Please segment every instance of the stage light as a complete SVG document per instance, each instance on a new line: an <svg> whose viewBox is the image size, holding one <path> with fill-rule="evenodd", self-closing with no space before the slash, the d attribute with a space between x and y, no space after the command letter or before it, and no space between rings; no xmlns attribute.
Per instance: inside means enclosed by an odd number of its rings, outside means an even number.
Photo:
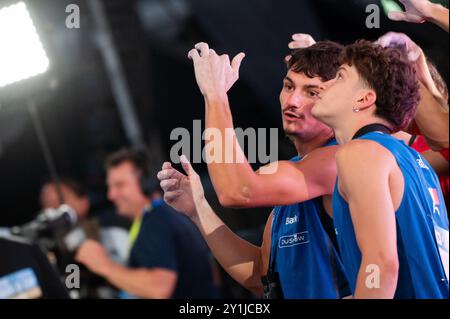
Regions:
<svg viewBox="0 0 450 319"><path fill-rule="evenodd" d="M49 68L50 63L39 37L28 10L24 2L17 3L0 9L0 88L45 73Z"/></svg>

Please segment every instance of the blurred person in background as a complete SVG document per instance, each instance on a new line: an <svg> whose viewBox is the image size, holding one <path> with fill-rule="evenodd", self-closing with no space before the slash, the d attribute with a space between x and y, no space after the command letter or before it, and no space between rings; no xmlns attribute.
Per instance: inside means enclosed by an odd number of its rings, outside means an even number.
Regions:
<svg viewBox="0 0 450 319"><path fill-rule="evenodd" d="M41 189L40 196L41 209L57 209L63 202L74 209L77 215L77 223L93 232L93 236L102 242L107 249L110 256L118 262L125 263L128 257L127 232L122 226L104 223L102 219L95 216L91 211L91 203L87 192L83 186L74 179L63 177L57 182L52 180L45 182Z"/></svg>
<svg viewBox="0 0 450 319"><path fill-rule="evenodd" d="M115 205L119 214L134 221L129 234L130 253L127 266L123 266L113 261L107 254L103 246L98 242L90 240L83 244L79 250L76 257L77 261L85 265L93 272L105 278L115 286L124 291L123 298L176 299L183 299L216 298L216 292L213 283L209 252L199 232L189 219L180 215L164 204L155 175L151 174L149 167L149 156L143 151L123 149L109 156L104 164L107 171L108 197Z"/></svg>
<svg viewBox="0 0 450 319"><path fill-rule="evenodd" d="M63 203L68 205L73 208L77 216L77 223L72 229L81 228L85 234L87 238L94 239L102 243L106 250L109 257L119 263L125 264L127 260L129 252L128 241L128 232L119 222L114 224L108 223L94 215L91 211L91 203L87 191L80 183L73 179L65 177L63 177L57 181L51 180L46 181L42 186L40 193L40 201L42 210L51 209L58 209ZM72 292L76 298L116 298L119 292L112 286L107 281L86 269L81 269L80 286L80 291L74 290ZM66 266L75 262L72 254L66 253L65 249L60 251L55 251L55 256L62 273L64 273Z"/></svg>

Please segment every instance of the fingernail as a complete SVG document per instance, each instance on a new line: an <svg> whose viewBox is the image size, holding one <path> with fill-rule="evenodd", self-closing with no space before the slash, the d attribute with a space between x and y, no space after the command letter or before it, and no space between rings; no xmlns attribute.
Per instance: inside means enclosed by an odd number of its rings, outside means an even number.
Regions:
<svg viewBox="0 0 450 319"><path fill-rule="evenodd" d="M189 163L189 161L185 155L182 155L180 158L181 162L188 163Z"/></svg>

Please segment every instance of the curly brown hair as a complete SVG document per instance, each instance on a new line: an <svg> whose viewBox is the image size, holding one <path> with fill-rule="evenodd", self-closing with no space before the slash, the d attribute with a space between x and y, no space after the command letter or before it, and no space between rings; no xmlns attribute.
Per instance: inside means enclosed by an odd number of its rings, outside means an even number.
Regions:
<svg viewBox="0 0 450 319"><path fill-rule="evenodd" d="M294 50L289 61L286 62L288 70L291 70L296 73L302 73L311 78L316 77L320 77L322 81L328 81L334 79L340 66L339 59L344 49L344 46L338 43L330 41L321 41L307 48Z"/></svg>
<svg viewBox="0 0 450 319"><path fill-rule="evenodd" d="M359 40L354 43L346 47L341 56L340 63L356 67L359 75L366 85L375 91L377 95L376 106L376 115L392 124L393 133L397 132L407 127L414 117L420 101L419 82L414 68L411 64L398 49L392 48L384 48L379 45L373 43L365 40Z"/></svg>

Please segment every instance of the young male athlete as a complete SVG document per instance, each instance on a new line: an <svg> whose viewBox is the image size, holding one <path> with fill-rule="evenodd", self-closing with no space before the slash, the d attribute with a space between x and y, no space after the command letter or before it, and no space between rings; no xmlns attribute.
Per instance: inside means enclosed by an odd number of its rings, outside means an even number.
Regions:
<svg viewBox="0 0 450 319"><path fill-rule="evenodd" d="M325 90L335 76L338 65L338 58L344 47L332 42L320 42L310 47L294 52L288 63L288 70L280 96L284 130L294 143L299 156L291 161L276 162L277 170L271 175L253 171L236 141L234 130L225 130L233 127L227 92L237 79L239 66L244 55L238 55L231 64L227 55L219 56L204 43L198 45L189 53L194 62L197 81L206 103L206 127L220 130L224 142L227 133L235 143L228 152L239 155L244 161L231 163L209 161L208 168L215 188L222 205L235 207L278 206L271 215L266 225L262 247L256 247L236 236L218 217L205 200L199 178L186 161L182 164L189 176L184 175L172 168L170 163L165 163L162 170L158 175L165 193L165 200L177 210L189 216L199 228L216 258L227 272L238 282L259 296L264 293L261 278L265 276L266 296L291 298L337 298L349 296L348 289L334 240L331 216L331 197L336 176L335 156L336 148L331 129L312 117L311 110L319 94Z"/></svg>
<svg viewBox="0 0 450 319"><path fill-rule="evenodd" d="M366 41L359 41L345 48L336 80L328 90L322 94L312 111L316 117L334 129L337 140L342 145L337 153L338 179L333 197L334 222L345 270L354 298L448 298L448 248L449 240L447 212L437 176L423 157L400 141L390 135L406 127L414 116L419 100L419 85L413 67L398 50L379 46Z"/></svg>

